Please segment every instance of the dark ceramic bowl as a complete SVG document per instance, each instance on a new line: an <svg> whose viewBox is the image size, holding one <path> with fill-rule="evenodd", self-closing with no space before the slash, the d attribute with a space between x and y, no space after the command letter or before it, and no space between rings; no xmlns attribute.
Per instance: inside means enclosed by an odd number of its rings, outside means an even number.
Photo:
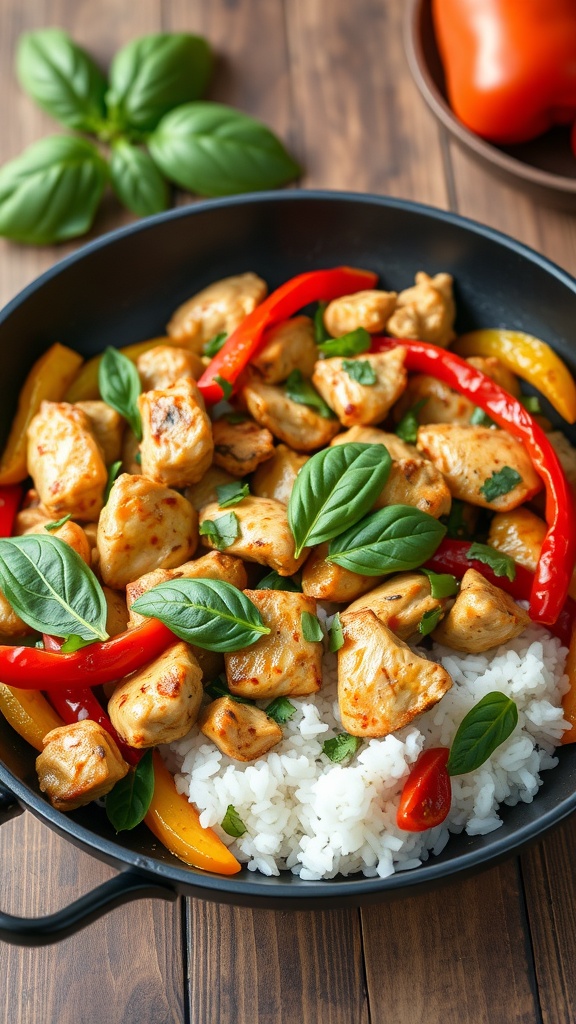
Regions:
<svg viewBox="0 0 576 1024"><path fill-rule="evenodd" d="M123 345L161 333L173 309L195 291L217 278L251 269L263 276L272 288L301 271L346 263L378 271L384 287L401 288L412 282L416 270L451 272L455 279L459 330L502 324L526 330L547 340L575 367L576 359L570 341L576 316L576 281L541 256L505 236L459 217L407 202L354 194L283 192L208 202L142 221L94 242L56 266L23 291L0 315L0 343L4 366L0 381L0 445L13 415L18 390L32 361L56 339L90 356L109 343ZM443 853L416 870L380 880L360 876L317 882L303 881L288 873L273 879L246 871L230 879L189 869L161 848L144 826L116 837L102 810L93 805L66 816L52 809L39 792L34 765L36 753L0 720L0 819L24 806L72 842L123 871L79 904L41 922L24 922L0 914L0 937L15 942L44 943L68 934L119 901L150 894L172 898L176 892L245 906L289 909L326 908L365 904L419 891L493 863L540 836L576 809L576 746L560 750L560 767L546 774L544 786L534 803L503 810L504 826L485 837L454 836Z"/></svg>
<svg viewBox="0 0 576 1024"><path fill-rule="evenodd" d="M550 205L572 210L576 209L576 158L570 147L570 133L568 127L555 128L529 142L507 146L491 144L469 130L455 116L448 102L443 68L434 32L431 0L408 0L405 11L404 36L407 58L414 79L423 97L434 114L461 147L480 160L483 165L508 183L515 185Z"/></svg>

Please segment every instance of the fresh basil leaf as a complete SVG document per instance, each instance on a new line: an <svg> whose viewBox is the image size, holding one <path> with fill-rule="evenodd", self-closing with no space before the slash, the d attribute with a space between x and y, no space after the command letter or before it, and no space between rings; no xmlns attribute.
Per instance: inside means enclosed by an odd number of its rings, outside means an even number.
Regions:
<svg viewBox="0 0 576 1024"><path fill-rule="evenodd" d="M451 574L440 574L428 569L422 568L420 571L427 576L430 582L430 588L431 598L440 599L455 595L458 591L458 582L455 576Z"/></svg>
<svg viewBox="0 0 576 1024"><path fill-rule="evenodd" d="M155 214L166 210L169 204L169 194L167 185L148 153L143 149L130 143L124 139L118 139L113 144L109 168L112 186L119 200L130 210L138 216L142 217Z"/></svg>
<svg viewBox="0 0 576 1024"><path fill-rule="evenodd" d="M231 512L214 520L206 519L200 524L199 531L200 535L208 537L216 548L222 551L229 547L238 537L240 530L239 522L235 513Z"/></svg>
<svg viewBox="0 0 576 1024"><path fill-rule="evenodd" d="M181 187L204 196L218 196L277 187L297 177L301 170L288 154L282 144L266 126L232 108L212 102L208 103L190 103L177 107L164 117L148 140L151 156L166 177Z"/></svg>
<svg viewBox="0 0 576 1024"><path fill-rule="evenodd" d="M183 640L208 650L223 652L234 651L253 644L264 635L270 634L270 629L264 625L259 611L244 593L229 583L210 579L188 578L179 578L158 584L139 597L132 606L138 613L159 619Z"/></svg>
<svg viewBox="0 0 576 1024"><path fill-rule="evenodd" d="M447 765L448 775L459 775L473 772L485 762L492 754L513 732L518 722L518 710L514 701L499 691L492 691L481 699L468 713L461 722L453 740Z"/></svg>
<svg viewBox="0 0 576 1024"><path fill-rule="evenodd" d="M505 576L511 581L515 580L516 572L516 566L514 560L509 556L495 549L489 545L476 542L472 543L466 554L467 559L481 562L489 566L496 576Z"/></svg>
<svg viewBox="0 0 576 1024"><path fill-rule="evenodd" d="M447 536L452 539L463 539L470 540L473 535L473 531L470 525L466 522L465 517L466 503L457 499L452 499L451 509L447 521Z"/></svg>
<svg viewBox="0 0 576 1024"><path fill-rule="evenodd" d="M215 383L219 385L222 391L224 399L226 400L232 395L233 389L233 384L229 381L219 375L216 375L212 378Z"/></svg>
<svg viewBox="0 0 576 1024"><path fill-rule="evenodd" d="M239 838L246 833L247 829L245 825L232 804L229 804L224 818L221 823L222 829L229 835L235 838Z"/></svg>
<svg viewBox="0 0 576 1024"><path fill-rule="evenodd" d="M285 724L292 718L296 711L296 707L285 697L276 697L265 709L267 716L281 726Z"/></svg>
<svg viewBox="0 0 576 1024"><path fill-rule="evenodd" d="M20 617L37 631L62 637L77 636L89 641L108 639L105 628L107 613L106 599L98 580L79 555L67 544L52 535L31 534L0 540L0 589Z"/></svg>
<svg viewBox="0 0 576 1024"><path fill-rule="evenodd" d="M24 89L40 107L61 123L75 130L97 133L102 125L105 114L104 98L106 83L104 76L86 52L76 45L67 33L57 28L47 28L24 33L19 38L16 56L16 68L19 80Z"/></svg>
<svg viewBox="0 0 576 1024"><path fill-rule="evenodd" d="M361 744L361 738L343 732L332 738L323 742L322 751L333 763L339 763L354 755L357 751Z"/></svg>
<svg viewBox="0 0 576 1024"><path fill-rule="evenodd" d="M58 529L71 519L72 515L73 514L69 513L58 520L47 524L43 527L46 531L50 532L54 531Z"/></svg>
<svg viewBox="0 0 576 1024"><path fill-rule="evenodd" d="M302 587L297 577L281 577L274 569L259 581L255 589L262 590L272 590L298 593L302 593Z"/></svg>
<svg viewBox="0 0 576 1024"><path fill-rule="evenodd" d="M332 653L336 653L344 644L344 638L339 613L335 613L329 632L329 651Z"/></svg>
<svg viewBox="0 0 576 1024"><path fill-rule="evenodd" d="M328 303L324 301L320 301L317 306L313 319L314 333L315 341L318 347L325 342L330 336L328 333L324 324L324 313L328 305Z"/></svg>
<svg viewBox="0 0 576 1024"><path fill-rule="evenodd" d="M152 756L152 749L146 751L134 769L130 770L126 776L117 782L106 798L106 814L116 832L133 829L143 820L150 806L154 792L154 772Z"/></svg>
<svg viewBox="0 0 576 1024"><path fill-rule="evenodd" d="M475 425L487 427L495 426L493 419L482 409L476 405L470 417L470 425Z"/></svg>
<svg viewBox="0 0 576 1024"><path fill-rule="evenodd" d="M441 620L442 614L442 609L438 607L424 612L418 626L418 630L422 636L429 635L434 630Z"/></svg>
<svg viewBox="0 0 576 1024"><path fill-rule="evenodd" d="M30 146L18 157L0 168L0 235L25 244L44 245L64 241L85 233L91 226L108 177L107 165L94 145L81 138L64 135L52 135L44 138Z"/></svg>
<svg viewBox="0 0 576 1024"><path fill-rule="evenodd" d="M204 344L203 349L203 354L211 359L218 353L225 343L228 336L224 331L215 335Z"/></svg>
<svg viewBox="0 0 576 1024"><path fill-rule="evenodd" d="M377 375L371 363L367 360L343 360L342 369L350 378L361 385L372 386L377 383Z"/></svg>
<svg viewBox="0 0 576 1024"><path fill-rule="evenodd" d="M239 504L243 499L249 495L249 484L235 481L230 483L217 486L216 491L220 508L227 508Z"/></svg>
<svg viewBox="0 0 576 1024"><path fill-rule="evenodd" d="M303 639L309 642L321 642L324 636L323 631L317 616L305 611L301 612L301 624Z"/></svg>
<svg viewBox="0 0 576 1024"><path fill-rule="evenodd" d="M289 375L284 385L284 390L288 398L297 403L306 405L312 408L322 417L328 419L336 419L335 414L325 402L316 390L309 379L304 377L300 370L293 370Z"/></svg>
<svg viewBox="0 0 576 1024"><path fill-rule="evenodd" d="M104 504L107 504L113 486L121 469L122 465L122 461L115 461L108 469L108 478L104 495Z"/></svg>
<svg viewBox="0 0 576 1024"><path fill-rule="evenodd" d="M533 415L542 415L542 410L541 403L539 397L536 395L520 395L519 401L528 412Z"/></svg>
<svg viewBox="0 0 576 1024"><path fill-rule="evenodd" d="M407 443L412 444L416 444L419 426L418 415L429 399L425 397L418 401L406 412L397 425L395 434Z"/></svg>
<svg viewBox="0 0 576 1024"><path fill-rule="evenodd" d="M251 705L256 704L253 700L231 693L226 683L222 677L220 677L204 687L204 691L210 696L215 699L225 696L239 703Z"/></svg>
<svg viewBox="0 0 576 1024"><path fill-rule="evenodd" d="M321 543L352 527L371 508L387 480L391 465L390 455L384 446L351 442L327 448L312 456L301 468L296 478L288 503L288 521L295 540L297 558L305 546Z"/></svg>
<svg viewBox="0 0 576 1024"><path fill-rule="evenodd" d="M372 342L371 336L367 330L361 327L337 338L329 338L318 344L319 350L325 358L336 357L356 356L369 350Z"/></svg>
<svg viewBox="0 0 576 1024"><path fill-rule="evenodd" d="M487 501L492 501L497 498L510 492L523 480L521 476L514 468L505 465L502 469L493 472L490 477L486 479L480 488L481 492Z"/></svg>
<svg viewBox="0 0 576 1024"><path fill-rule="evenodd" d="M381 509L363 519L331 541L327 560L359 574L370 576L415 569L428 560L435 552L446 532L446 528L433 517L412 506L392 505Z"/></svg>
<svg viewBox="0 0 576 1024"><path fill-rule="evenodd" d="M98 371L98 383L101 396L104 401L126 419L138 440L142 440L142 429L140 413L138 407L138 398L141 392L141 384L139 374L133 362L116 348L108 347L101 358Z"/></svg>
<svg viewBox="0 0 576 1024"><path fill-rule="evenodd" d="M209 45L203 38L186 33L158 33L144 36L130 42L116 53L110 68L110 87L106 98L111 120L122 128L134 128L144 132L154 130L164 115L174 108L198 99L204 94L212 72L213 60Z"/></svg>

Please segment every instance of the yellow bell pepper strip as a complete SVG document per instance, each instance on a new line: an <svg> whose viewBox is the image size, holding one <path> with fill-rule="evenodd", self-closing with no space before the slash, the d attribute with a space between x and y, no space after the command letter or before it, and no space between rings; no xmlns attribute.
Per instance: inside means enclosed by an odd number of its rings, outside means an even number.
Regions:
<svg viewBox="0 0 576 1024"><path fill-rule="evenodd" d="M15 731L24 739L37 750L42 751L44 736L53 729L64 725L63 721L56 713L46 699L39 691L31 690L18 690L0 683L0 711Z"/></svg>
<svg viewBox="0 0 576 1024"><path fill-rule="evenodd" d="M563 696L562 701L563 712L565 720L571 723L571 728L563 733L561 743L563 745L576 742L576 621L573 621L572 630L565 670L570 682L570 690Z"/></svg>
<svg viewBox="0 0 576 1024"><path fill-rule="evenodd" d="M150 829L169 851L190 866L225 875L232 875L241 870L241 865L212 829L200 826L198 813L183 794L178 793L172 776L164 764L158 752L154 751L153 755L154 775L154 792L151 804L144 820Z"/></svg>
<svg viewBox="0 0 576 1024"><path fill-rule="evenodd" d="M61 401L83 362L83 358L80 354L56 342L36 362L30 371L19 396L18 407L3 455L0 461L0 485L19 483L27 478L27 433L30 422L39 409L42 400Z"/></svg>
<svg viewBox="0 0 576 1024"><path fill-rule="evenodd" d="M463 335L451 346L452 350L464 357L475 356L495 356L506 367L540 391L561 416L569 423L576 423L576 385L570 371L562 360L547 343L521 331L494 328L474 331Z"/></svg>
<svg viewBox="0 0 576 1024"><path fill-rule="evenodd" d="M67 402L73 403L83 401L98 399L100 395L98 383L98 373L102 355L97 355L86 362L79 373L72 382L64 397ZM159 345L169 345L173 347L185 347L183 342L167 336L149 339L119 349L125 356L135 362L140 355Z"/></svg>

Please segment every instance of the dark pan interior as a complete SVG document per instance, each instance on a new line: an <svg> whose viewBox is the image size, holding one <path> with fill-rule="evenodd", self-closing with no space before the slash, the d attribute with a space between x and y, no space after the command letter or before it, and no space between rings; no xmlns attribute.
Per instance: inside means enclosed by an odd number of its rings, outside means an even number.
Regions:
<svg viewBox="0 0 576 1024"><path fill-rule="evenodd" d="M550 342L574 367L576 359L572 338L576 316L576 281L520 244L455 216L402 201L332 193L288 192L206 203L140 223L98 241L61 263L18 296L0 316L2 371L0 378L0 433L3 441L14 411L18 390L33 360L55 339L90 356L108 344L123 345L162 333L173 308L204 285L226 275L253 269L273 287L304 270L346 263L378 271L384 286L399 289L411 283L417 270L451 272L455 279L459 330L501 325L525 330ZM359 877L319 883L303 882L289 874L273 880L244 871L230 880L186 869L159 846L144 826L116 837L100 809L91 806L66 817L50 809L38 792L34 768L35 753L0 720L0 777L46 823L109 862L133 865L171 880L184 890L209 898L244 904L276 906L288 903L292 907L368 902L428 886L495 861L563 819L576 808L576 749L568 747L560 752L561 767L544 775L545 782L535 802L504 811L505 826L485 837L454 837L443 854L414 872L401 873L383 881Z"/></svg>

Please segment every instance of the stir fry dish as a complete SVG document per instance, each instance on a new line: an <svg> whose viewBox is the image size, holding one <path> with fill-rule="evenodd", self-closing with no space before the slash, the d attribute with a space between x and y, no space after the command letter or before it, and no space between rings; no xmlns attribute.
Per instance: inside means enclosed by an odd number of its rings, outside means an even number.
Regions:
<svg viewBox="0 0 576 1024"><path fill-rule="evenodd" d="M576 422L576 387L568 368L546 343L518 331L489 328L456 337L452 277L422 271L400 292L385 290L371 271L341 267L302 274L273 291L252 271L214 282L173 311L164 335L86 360L55 343L29 371L0 465L0 709L13 728L37 749L38 786L56 809L67 813L98 799L117 832L145 823L173 854L192 867L233 875L243 865L273 875L286 868L308 879L359 871L375 876L417 866L459 830L479 835L501 825L497 807L533 799L560 743L576 739L575 526L576 449L542 412L534 387L564 421Z"/></svg>

